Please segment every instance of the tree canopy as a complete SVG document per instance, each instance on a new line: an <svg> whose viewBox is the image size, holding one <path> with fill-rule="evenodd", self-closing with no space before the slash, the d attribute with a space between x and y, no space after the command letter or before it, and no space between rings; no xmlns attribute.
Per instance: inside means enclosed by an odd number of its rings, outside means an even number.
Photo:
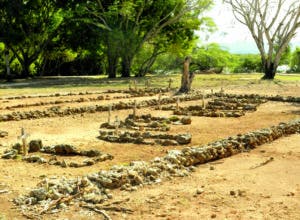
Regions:
<svg viewBox="0 0 300 220"><path fill-rule="evenodd" d="M249 27L260 51L260 58L255 55L234 55L229 53L227 49L215 43L205 45L201 43L195 31L202 35L206 35L216 30L213 18L205 17L205 12L211 8L214 0L150 0L71 0L67 1L55 0L1 0L0 5L0 77L5 77L6 70L17 77L26 77L36 75L75 75L106 74L109 78L134 76L141 77L149 73L171 71L180 71L184 58L188 55L192 55L191 71L197 70L206 71L214 68L233 72L242 71L256 72L263 70L267 78L274 78L277 65L290 64L293 70L298 69L297 52L292 52L288 42L294 36L295 30L299 25L299 4L296 0L288 8L285 0L280 0L277 5L268 0L263 2L259 0L244 1L238 0L226 0L232 5L237 19ZM272 6L273 13L268 13ZM290 12L283 14L283 10Z"/></svg>
<svg viewBox="0 0 300 220"><path fill-rule="evenodd" d="M241 23L247 26L257 46L260 53L265 75L264 75L263 79L274 79L278 65L291 40L295 35L297 30L300 26L300 2L297 0L277 0L279 1L261 0L225 0L232 8L235 18Z"/></svg>

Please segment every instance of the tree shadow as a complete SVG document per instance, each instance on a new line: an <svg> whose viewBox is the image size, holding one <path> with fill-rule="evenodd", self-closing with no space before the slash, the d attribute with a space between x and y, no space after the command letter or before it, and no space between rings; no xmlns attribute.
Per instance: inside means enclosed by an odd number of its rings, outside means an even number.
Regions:
<svg viewBox="0 0 300 220"><path fill-rule="evenodd" d="M3 89L9 89L13 88L17 89L36 88L47 88L49 87L54 88L52 87L62 88L79 87L90 86L109 87L109 85L120 85L118 86L124 85L124 86L128 84L130 80L129 78L118 78L114 79L104 78L100 78L85 76L57 76L53 77L43 77L27 79L20 80L16 80L12 82L3 82L5 81L0 82L0 88Z"/></svg>

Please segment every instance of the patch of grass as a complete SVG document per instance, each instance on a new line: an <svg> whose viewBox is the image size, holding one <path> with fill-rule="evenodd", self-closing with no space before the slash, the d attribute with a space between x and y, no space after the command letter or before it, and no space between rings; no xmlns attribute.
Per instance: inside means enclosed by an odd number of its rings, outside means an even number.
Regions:
<svg viewBox="0 0 300 220"><path fill-rule="evenodd" d="M172 88L179 88L181 81L181 74L171 74L169 75L152 75L141 78L125 78L107 79L106 76L91 76L69 77L49 77L24 80L18 80L17 83L7 84L0 84L0 96L24 95L35 94L51 94L59 92L74 92L95 91L111 89L127 89L131 80L137 80L137 88L144 88L146 79L150 81L150 87L163 88L168 87L169 79L173 79ZM205 75L200 74L195 76L192 87L198 89L233 86L235 85L240 86L252 84L273 85L271 84L284 85L290 84L293 85L300 83L300 74L277 74L274 80L261 80L262 74L258 73L254 73L250 74L213 74Z"/></svg>

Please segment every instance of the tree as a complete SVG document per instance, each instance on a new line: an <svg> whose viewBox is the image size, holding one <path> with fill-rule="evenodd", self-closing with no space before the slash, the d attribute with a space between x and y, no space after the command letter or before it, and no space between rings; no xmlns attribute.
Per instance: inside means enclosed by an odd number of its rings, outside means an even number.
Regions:
<svg viewBox="0 0 300 220"><path fill-rule="evenodd" d="M291 39L295 36L297 28L300 28L300 4L299 0L279 0L275 1L267 0L225 0L232 8L235 18L241 23L247 26L257 46L260 53L264 71L263 79L274 79L278 65L283 54L286 50Z"/></svg>
<svg viewBox="0 0 300 220"><path fill-rule="evenodd" d="M259 72L263 71L263 69L260 56L259 54L237 54L233 55L234 64L233 68L233 72L238 73L246 73Z"/></svg>
<svg viewBox="0 0 300 220"><path fill-rule="evenodd" d="M291 63L290 67L291 66L292 71L296 72L300 72L300 47L297 47L293 53L292 54Z"/></svg>
<svg viewBox="0 0 300 220"><path fill-rule="evenodd" d="M35 62L46 47L56 35L56 31L59 27L63 20L63 10L61 10L62 3L58 0L47 0L43 1L39 0L2 0L0 3L0 12L1 16L0 23L0 42L3 42L8 49L12 52L22 66L21 77L27 78L30 74L30 66Z"/></svg>
<svg viewBox="0 0 300 220"><path fill-rule="evenodd" d="M211 5L212 0L159 0L153 1L141 0L137 1L129 0L118 0L104 1L98 0L96 5L88 5L88 9L95 25L102 28L102 32L104 36L104 40L108 62L109 69L112 73L109 72L109 77L115 77L116 66L120 58L121 61L121 75L124 77L129 77L133 60L136 55L140 51L144 44L159 36L165 30L173 25L185 20L186 23L198 21L198 15L205 10ZM176 29L170 29L170 35L178 33Z"/></svg>
<svg viewBox="0 0 300 220"><path fill-rule="evenodd" d="M193 73L189 71L189 67L191 62L191 57L187 56L184 61L183 65L183 69L181 82L181 86L178 92L179 93L188 93L190 91L192 82L194 77L194 73Z"/></svg>
<svg viewBox="0 0 300 220"><path fill-rule="evenodd" d="M191 65L193 70L207 71L211 69L222 69L230 66L230 63L232 59L231 54L227 51L221 48L218 44L214 43L210 43L210 44L195 48L193 52L194 55L192 64Z"/></svg>
<svg viewBox="0 0 300 220"><path fill-rule="evenodd" d="M198 38L194 35L194 30L200 27L198 26L203 24L202 19L203 18L199 19L187 21L183 19L181 21L171 25L162 30L159 35L152 39L147 42L144 45L140 53L135 56L135 61L141 58L142 62L138 70L135 75L137 77L141 77L148 73L150 69L155 62L158 56L167 53L171 53L179 57L183 57L184 54L190 54L192 48L196 47L196 42ZM148 50L148 56L140 57L145 50L146 47Z"/></svg>

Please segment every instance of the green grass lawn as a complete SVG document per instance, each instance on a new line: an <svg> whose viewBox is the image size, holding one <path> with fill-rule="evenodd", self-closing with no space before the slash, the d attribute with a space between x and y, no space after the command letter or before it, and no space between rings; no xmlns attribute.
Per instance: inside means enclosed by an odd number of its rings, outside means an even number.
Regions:
<svg viewBox="0 0 300 220"><path fill-rule="evenodd" d="M47 77L24 80L18 80L14 83L7 84L3 83L0 84L0 96L35 94L62 92L68 92L89 91L113 89L121 89L128 88L129 82L133 80L137 80L138 88L144 88L145 82L146 80L150 80L152 87L160 88L167 87L169 79L173 79L172 88L180 87L181 78L181 74L171 74L169 75L152 75L141 78L125 78L107 79L106 76L91 76L57 77ZM271 81L267 80L261 80L262 74L224 74L196 75L194 79L192 87L200 89L209 88L233 86L235 85L240 86L252 84L264 84L268 85L273 84L279 84L290 85L300 84L300 74L278 74L275 79Z"/></svg>

